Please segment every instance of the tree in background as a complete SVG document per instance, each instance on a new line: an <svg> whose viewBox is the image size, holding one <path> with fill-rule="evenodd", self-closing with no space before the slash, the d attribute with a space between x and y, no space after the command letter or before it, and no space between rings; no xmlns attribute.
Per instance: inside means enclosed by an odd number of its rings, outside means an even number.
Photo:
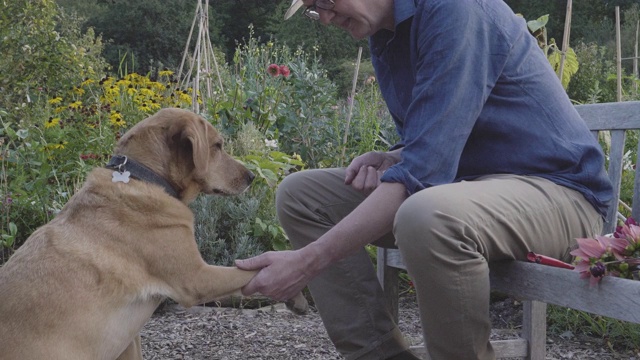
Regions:
<svg viewBox="0 0 640 360"><path fill-rule="evenodd" d="M174 0L155 0L135 1L113 0L97 0L96 4L102 9L87 19L86 27L94 27L96 33L101 34L109 41L105 47L104 56L117 70L123 57L126 61L128 72L135 71L145 73L153 69L176 68L179 64L194 15L196 3L192 1Z"/></svg>

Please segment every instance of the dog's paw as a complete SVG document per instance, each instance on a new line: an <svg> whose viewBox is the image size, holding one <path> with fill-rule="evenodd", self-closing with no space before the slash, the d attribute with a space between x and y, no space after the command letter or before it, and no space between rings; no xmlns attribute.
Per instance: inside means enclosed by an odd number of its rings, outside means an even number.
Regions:
<svg viewBox="0 0 640 360"><path fill-rule="evenodd" d="M294 313L298 315L303 315L307 314L309 310L309 306L308 302L301 292L294 297L286 301L285 304L288 309Z"/></svg>

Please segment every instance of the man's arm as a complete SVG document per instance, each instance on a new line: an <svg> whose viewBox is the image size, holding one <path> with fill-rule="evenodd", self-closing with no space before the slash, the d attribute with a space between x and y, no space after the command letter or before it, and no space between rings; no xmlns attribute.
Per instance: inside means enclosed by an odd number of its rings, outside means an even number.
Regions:
<svg viewBox="0 0 640 360"><path fill-rule="evenodd" d="M243 289L243 293L247 295L257 292L277 300L283 301L291 298L304 288L310 280L331 264L350 255L367 244L378 239L382 235L392 230L395 214L407 195L404 185L399 183L382 183L352 212L335 226L316 241L299 250L291 251L269 252L250 259L235 261L238 267L245 270L261 270Z"/></svg>

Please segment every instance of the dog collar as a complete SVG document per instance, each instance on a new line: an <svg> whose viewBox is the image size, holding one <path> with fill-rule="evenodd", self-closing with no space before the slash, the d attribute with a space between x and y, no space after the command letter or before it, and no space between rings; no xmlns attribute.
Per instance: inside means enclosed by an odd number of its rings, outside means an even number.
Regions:
<svg viewBox="0 0 640 360"><path fill-rule="evenodd" d="M123 155L113 155L105 168L116 170L112 174L112 182L119 182L128 183L131 177L143 181L155 184L163 187L166 192L173 197L178 198L178 193L165 179L158 175L148 168Z"/></svg>

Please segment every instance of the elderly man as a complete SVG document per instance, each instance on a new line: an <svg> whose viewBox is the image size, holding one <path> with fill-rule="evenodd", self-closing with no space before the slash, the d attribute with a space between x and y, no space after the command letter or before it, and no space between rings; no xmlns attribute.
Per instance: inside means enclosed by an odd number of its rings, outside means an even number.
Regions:
<svg viewBox="0 0 640 360"><path fill-rule="evenodd" d="M284 301L308 285L333 344L348 359L415 359L388 311L372 263L363 247L368 243L399 247L416 288L425 340L432 360L495 359L489 339L491 325L489 315L489 261L524 258L531 251L565 260L575 239L600 233L602 217L612 198L611 184L603 170L603 152L570 102L557 77L523 21L502 0L294 0L287 17L304 5L304 15L312 20L338 26L357 38L369 37L372 61L383 97L395 121L401 141L387 152L369 152L355 158L346 169L324 169L303 171L288 176L279 187L276 202L279 219L295 250L269 253L236 262L240 268L261 271L242 291L247 294L258 292Z"/></svg>

